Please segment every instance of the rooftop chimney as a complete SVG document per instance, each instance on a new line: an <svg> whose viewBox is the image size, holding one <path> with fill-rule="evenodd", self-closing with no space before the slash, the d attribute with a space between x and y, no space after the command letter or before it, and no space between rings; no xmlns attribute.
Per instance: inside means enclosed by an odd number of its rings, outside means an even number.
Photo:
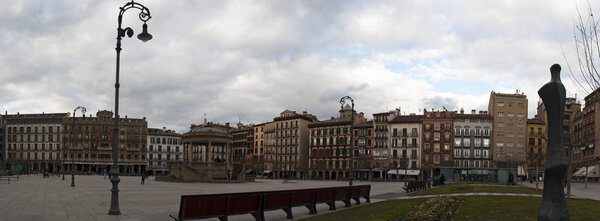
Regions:
<svg viewBox="0 0 600 221"><path fill-rule="evenodd" d="M471 114L476 114L476 110L474 109L472 109Z"/></svg>
<svg viewBox="0 0 600 221"><path fill-rule="evenodd" d="M303 115L306 116L307 115L307 111L303 111Z"/></svg>

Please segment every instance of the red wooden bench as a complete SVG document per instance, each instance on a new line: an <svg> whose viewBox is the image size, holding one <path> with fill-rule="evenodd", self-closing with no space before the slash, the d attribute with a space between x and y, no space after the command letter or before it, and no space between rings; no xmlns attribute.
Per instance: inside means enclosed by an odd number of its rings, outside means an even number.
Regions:
<svg viewBox="0 0 600 221"><path fill-rule="evenodd" d="M255 192L232 193L222 194L190 195L182 195L181 197L179 213L177 218L170 216L176 220L200 219L217 217L221 220L227 220L228 215L246 214L250 214L257 220L264 220L264 212L266 211L282 209L286 214L288 219L293 219L292 207L304 206L309 210L309 214L317 214L316 204L323 203L327 203L330 210L336 210L335 201L340 201L344 202L346 207L351 207L351 200L353 199L360 206L360 197L365 198L366 202L370 202L370 185L359 185L361 186L319 188L290 190Z"/></svg>

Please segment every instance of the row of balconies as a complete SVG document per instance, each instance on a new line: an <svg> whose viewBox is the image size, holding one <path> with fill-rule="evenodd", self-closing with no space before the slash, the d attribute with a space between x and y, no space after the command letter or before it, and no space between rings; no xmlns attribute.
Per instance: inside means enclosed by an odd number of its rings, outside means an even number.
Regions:
<svg viewBox="0 0 600 221"><path fill-rule="evenodd" d="M392 137L418 137L418 132L412 132L408 133L394 133L393 132Z"/></svg>

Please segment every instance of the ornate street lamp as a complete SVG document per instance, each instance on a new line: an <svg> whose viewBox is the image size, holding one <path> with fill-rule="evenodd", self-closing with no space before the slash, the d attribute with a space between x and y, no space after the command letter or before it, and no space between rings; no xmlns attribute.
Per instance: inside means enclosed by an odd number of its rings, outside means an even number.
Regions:
<svg viewBox="0 0 600 221"><path fill-rule="evenodd" d="M71 183L71 187L75 187L74 178L74 148L75 150L74 143L75 139L74 128L74 123L75 115L77 110L81 110L82 114L82 116L85 116L86 110L86 108L82 106L79 106L74 109L74 110L72 118L71 130L71 148L72 146L71 157L72 161L71 166L72 178Z"/></svg>
<svg viewBox="0 0 600 221"><path fill-rule="evenodd" d="M354 103L353 99L349 96L345 96L340 99L341 108L343 111L344 105L345 103L346 105L346 100L350 100L351 104L352 111L351 114L351 126L350 131L351 135L350 140L350 147L351 145L350 154L351 158L350 165L350 169L351 171L349 179L349 186L353 186L354 173L353 175L354 171L353 165L354 161L353 137L353 133L354 133L353 129L354 123Z"/></svg>
<svg viewBox="0 0 600 221"><path fill-rule="evenodd" d="M118 22L116 52L116 72L115 95L115 113L114 118L113 141L112 154L113 160L113 164L110 170L111 179L110 180L112 184L111 195L111 203L108 215L120 215L120 212L118 198L118 184L121 180L118 178L119 172L118 160L119 134L119 126L118 128L119 116L118 108L119 100L119 86L120 88L119 79L120 55L121 47L121 39L127 35L130 39L134 34L132 29L128 27L124 29L121 27L123 14L128 10L132 8L138 9L140 10L139 19L145 23L142 25L143 31L137 36L139 40L141 40L145 42L153 38L147 31L147 25L146 23L151 17L149 9L141 4L137 3L132 0L120 8L120 12L118 18Z"/></svg>

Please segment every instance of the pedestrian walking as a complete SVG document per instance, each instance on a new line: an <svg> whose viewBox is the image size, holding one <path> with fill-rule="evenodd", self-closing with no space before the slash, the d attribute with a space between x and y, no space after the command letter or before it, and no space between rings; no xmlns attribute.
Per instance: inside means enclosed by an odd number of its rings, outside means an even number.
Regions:
<svg viewBox="0 0 600 221"><path fill-rule="evenodd" d="M141 184L143 185L145 181L146 176L145 173L142 173L141 176Z"/></svg>

